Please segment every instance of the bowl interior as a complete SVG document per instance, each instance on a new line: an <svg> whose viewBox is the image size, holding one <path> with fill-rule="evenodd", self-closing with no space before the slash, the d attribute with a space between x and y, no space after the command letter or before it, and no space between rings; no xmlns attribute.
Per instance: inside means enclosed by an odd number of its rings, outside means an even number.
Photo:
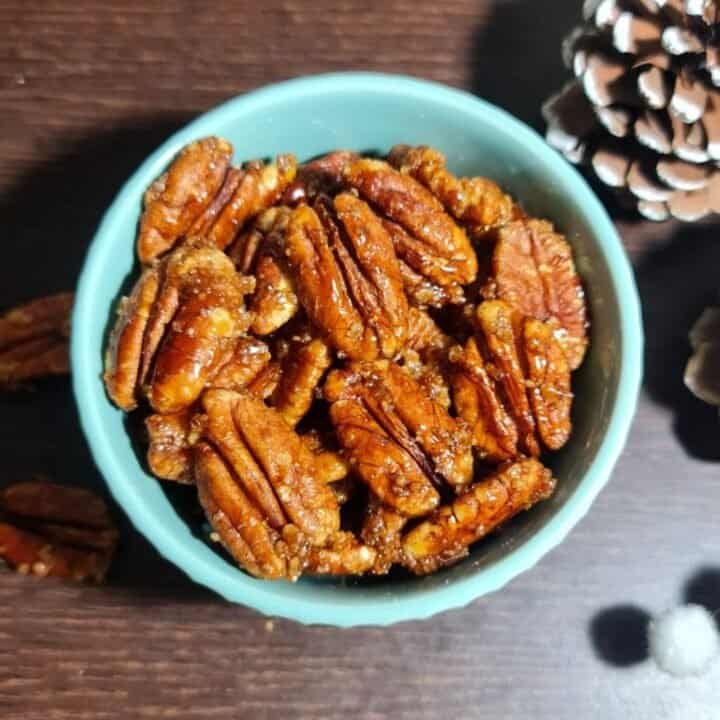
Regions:
<svg viewBox="0 0 720 720"><path fill-rule="evenodd" d="M425 616L495 589L534 562L560 540L586 509L605 481L623 442L637 395L641 338L634 283L612 225L585 183L531 131L502 112L463 93L415 80L368 75L336 75L290 82L233 100L193 122L150 157L124 187L103 221L90 250L80 284L73 331L73 373L81 417L96 460L114 494L136 525L164 554L194 578L228 597L266 612L305 621L340 624L379 623ZM532 213L552 220L570 239L586 288L592 320L592 346L584 366L575 376L574 434L566 448L550 462L560 482L555 497L518 518L501 533L478 545L465 562L428 578L358 583L304 580L297 583L269 583L251 579L190 533L158 483L144 471L126 431L123 415L108 402L101 381L104 336L113 308L134 267L134 241L143 191L186 141L209 134L222 135L234 143L236 161L291 151L303 160L339 147L385 153L394 143L429 144L445 152L451 170L461 174L482 174L496 179Z"/></svg>

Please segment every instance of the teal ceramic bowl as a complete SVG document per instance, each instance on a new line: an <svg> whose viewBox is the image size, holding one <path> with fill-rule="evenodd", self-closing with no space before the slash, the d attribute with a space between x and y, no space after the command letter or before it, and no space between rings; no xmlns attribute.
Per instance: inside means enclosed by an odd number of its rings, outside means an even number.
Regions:
<svg viewBox="0 0 720 720"><path fill-rule="evenodd" d="M229 599L270 615L337 626L380 625L427 617L498 590L560 543L583 516L609 478L626 438L636 404L641 376L642 334L638 297L631 269L612 223L584 180L532 130L501 110L466 93L428 82L404 77L370 74L332 74L284 82L234 99L198 118L156 150L127 182L107 212L90 247L79 284L73 322L72 349L73 382L82 425L97 464L116 499L139 529L164 556L195 580ZM428 578L353 582L304 579L296 583L260 581L249 577L192 534L168 500L160 484L145 472L124 425L123 414L109 403L101 381L104 337L119 294L133 268L135 236L143 191L160 174L180 148L193 139L215 133L233 141L237 161L291 151L303 160L336 148L386 152L394 143L429 144L443 151L457 174L492 176L521 201L530 213L552 219L571 241L585 285L593 323L591 352L575 380L574 435L565 449L551 460L560 483L555 496L509 524L503 531L477 546L466 561Z"/></svg>

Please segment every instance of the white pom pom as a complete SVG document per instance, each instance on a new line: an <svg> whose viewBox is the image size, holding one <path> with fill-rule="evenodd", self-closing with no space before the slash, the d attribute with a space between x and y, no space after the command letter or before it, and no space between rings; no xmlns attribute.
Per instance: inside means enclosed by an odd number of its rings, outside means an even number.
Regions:
<svg viewBox="0 0 720 720"><path fill-rule="evenodd" d="M712 615L703 607L696 605L686 605L672 609L654 620L649 626L649 646L651 655L662 670L677 677L683 677L701 674L708 670L720 651L720 635Z"/></svg>

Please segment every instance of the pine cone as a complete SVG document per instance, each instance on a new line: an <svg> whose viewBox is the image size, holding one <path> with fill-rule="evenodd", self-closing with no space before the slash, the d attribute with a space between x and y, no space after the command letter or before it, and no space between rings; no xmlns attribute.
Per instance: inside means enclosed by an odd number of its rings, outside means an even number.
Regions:
<svg viewBox="0 0 720 720"><path fill-rule="evenodd" d="M720 208L720 0L586 0L583 11L585 22L566 38L563 49L565 61L576 77L544 105L543 113L548 124L547 140L573 163L587 165L603 183L617 190L622 199L635 207L648 219L659 221L672 217L693 222Z"/></svg>

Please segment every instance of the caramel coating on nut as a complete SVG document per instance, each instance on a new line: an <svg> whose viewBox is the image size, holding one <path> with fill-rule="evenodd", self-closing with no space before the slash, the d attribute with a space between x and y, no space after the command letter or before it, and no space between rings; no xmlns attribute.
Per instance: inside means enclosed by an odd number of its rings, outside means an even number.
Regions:
<svg viewBox="0 0 720 720"><path fill-rule="evenodd" d="M145 423L148 439L147 463L152 473L160 479L175 481L184 484L192 484L192 452L189 437L191 430L191 424L194 413L193 409L187 409L177 413L164 415L152 414L146 418Z"/></svg>
<svg viewBox="0 0 720 720"><path fill-rule="evenodd" d="M251 165L245 168L237 186L231 198L218 214L217 218L206 234L207 240L223 250L231 243L247 221L257 214L273 205L280 197L289 184L294 180L297 168L296 160L293 155L279 155L274 163L263 165Z"/></svg>
<svg viewBox="0 0 720 720"><path fill-rule="evenodd" d="M412 572L421 575L430 573L467 555L469 546L489 533L521 511L550 496L554 490L555 482L549 470L535 459L520 461L504 467L486 479L474 484L462 495L450 504L440 507L426 520L407 533L403 539L403 562Z"/></svg>
<svg viewBox="0 0 720 720"><path fill-rule="evenodd" d="M399 349L405 337L407 308L396 257L389 238L366 204L351 195L345 194L336 197L333 208L319 201L313 209L301 204L291 215L286 238L288 259L295 277L298 296L309 318L330 345L351 359L373 359L379 355L392 355Z"/></svg>
<svg viewBox="0 0 720 720"><path fill-rule="evenodd" d="M396 242L395 248L400 258L431 281L441 286L470 283L475 279L478 269L476 256L464 230L453 221L436 198L424 187L414 179L397 171L384 161L365 159L360 159L347 166L344 172L346 180L354 187L375 207L379 208L388 218L403 227L408 233L405 239Z"/></svg>
<svg viewBox="0 0 720 720"><path fill-rule="evenodd" d="M495 248L492 259L493 282L489 285L487 295L503 300L525 315L544 321L551 321L556 324L556 336L565 351L571 370L577 369L582 362L588 345L588 321L583 288L573 260L572 249L563 236L556 232L550 223L539 220L521 220L512 223L497 231Z"/></svg>
<svg viewBox="0 0 720 720"><path fill-rule="evenodd" d="M470 481L472 474L472 459L469 436L465 427L457 423L442 406L432 401L409 375L393 363L379 361L375 363L354 364L343 370L333 370L326 383L325 396L332 403L330 412L339 440L349 457L353 468L379 499L402 514L411 517L424 514L438 503L439 496L433 485L461 488Z"/></svg>
<svg viewBox="0 0 720 720"><path fill-rule="evenodd" d="M286 356L282 361L280 379L271 399L271 404L290 426L294 427L309 410L315 398L321 380L332 361L332 353L323 340L316 338L305 342L292 343Z"/></svg>
<svg viewBox="0 0 720 720"><path fill-rule="evenodd" d="M489 230L503 225L511 220L515 202L493 181L482 177L458 178L447 170L445 158L440 152L427 146L412 147L407 145L397 145L391 149L388 159L391 164L402 173L409 175L423 184L441 201L451 215L465 226L472 235L481 236Z"/></svg>
<svg viewBox="0 0 720 720"><path fill-rule="evenodd" d="M190 228L195 220L209 207L224 182L233 151L232 144L214 136L191 143L183 148L165 173L152 184L145 194L144 204L137 244L138 255L141 262L147 264L171 249Z"/></svg>
<svg viewBox="0 0 720 720"><path fill-rule="evenodd" d="M527 392L519 347L519 335L522 318L508 305L500 301L487 301L479 305L476 312L477 323L488 352L487 370L496 382L517 427L518 433L518 443L522 451L532 456L539 456L540 450L536 434L536 426Z"/></svg>

